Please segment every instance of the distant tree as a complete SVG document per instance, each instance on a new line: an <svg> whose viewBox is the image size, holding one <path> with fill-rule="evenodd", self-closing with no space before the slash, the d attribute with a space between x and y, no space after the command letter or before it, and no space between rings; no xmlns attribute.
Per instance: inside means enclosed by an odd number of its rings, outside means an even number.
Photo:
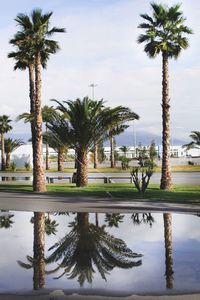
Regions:
<svg viewBox="0 0 200 300"><path fill-rule="evenodd" d="M11 119L10 121L9 116L5 115L1 115L0 118L0 127L1 143L1 170L4 171L6 170L5 152L4 136L5 134L6 133L12 129L12 126L10 125Z"/></svg>
<svg viewBox="0 0 200 300"><path fill-rule="evenodd" d="M6 162L6 168L10 168L11 160L10 161L11 153L17 149L21 146L25 144L24 143L21 139L15 139L7 138L9 139L5 139L5 146Z"/></svg>
<svg viewBox="0 0 200 300"><path fill-rule="evenodd" d="M190 138L194 141L192 141L189 143L182 146L184 147L188 150L194 148L199 148L200 146L200 131L192 131L190 135Z"/></svg>
<svg viewBox="0 0 200 300"><path fill-rule="evenodd" d="M155 160L157 156L156 145L154 139L151 143L149 151L149 156L152 161L154 161Z"/></svg>

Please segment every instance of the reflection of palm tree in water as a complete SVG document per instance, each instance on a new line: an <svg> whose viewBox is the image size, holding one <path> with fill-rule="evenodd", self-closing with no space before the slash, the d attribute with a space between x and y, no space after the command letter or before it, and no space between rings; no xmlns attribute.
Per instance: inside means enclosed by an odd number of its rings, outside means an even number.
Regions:
<svg viewBox="0 0 200 300"><path fill-rule="evenodd" d="M131 218L133 222L134 225L138 225L145 224L150 226L151 228L154 222L155 222L154 218L151 213L133 213L131 216Z"/></svg>
<svg viewBox="0 0 200 300"><path fill-rule="evenodd" d="M164 225L164 229L165 247L165 263L166 269L165 273L166 279L166 287L169 289L173 289L173 272L174 274L173 267L173 261L172 242L172 217L171 213L164 213L163 215Z"/></svg>
<svg viewBox="0 0 200 300"><path fill-rule="evenodd" d="M7 229L12 227L12 224L15 222L11 219L15 216L12 214L5 214L7 215L0 216L0 228L4 228Z"/></svg>
<svg viewBox="0 0 200 300"><path fill-rule="evenodd" d="M47 273L53 273L63 269L63 272L57 278L61 277L65 274L70 280L77 277L81 287L86 280L91 284L95 271L94 266L95 266L103 279L106 280L106 274L107 274L116 267L123 268L130 268L142 265L142 260L135 261L132 259L143 256L140 254L134 253L126 246L125 242L120 239L116 238L105 231L105 226L97 227L93 224L89 223L89 213L78 213L75 221L71 223L72 231L57 243L52 246L49 250L54 250L54 252L46 259L47 263L62 261L56 268Z"/></svg>
<svg viewBox="0 0 200 300"><path fill-rule="evenodd" d="M45 287L45 259L44 255L45 249L45 213L41 212L34 212L34 232L33 253L33 259L31 256L27 256L28 263L24 263L18 260L18 264L22 267L28 269L33 268L33 286L34 290L40 289Z"/></svg>

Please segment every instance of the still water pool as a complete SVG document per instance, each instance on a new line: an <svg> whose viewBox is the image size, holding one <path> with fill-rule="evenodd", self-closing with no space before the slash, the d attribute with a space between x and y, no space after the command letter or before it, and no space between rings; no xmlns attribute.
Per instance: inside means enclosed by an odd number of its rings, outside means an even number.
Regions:
<svg viewBox="0 0 200 300"><path fill-rule="evenodd" d="M10 211L0 211L0 292L46 288L61 288L65 290L90 290L98 292L121 294L158 294L200 292L200 214L154 213L115 214L75 213L52 213L48 214Z"/></svg>

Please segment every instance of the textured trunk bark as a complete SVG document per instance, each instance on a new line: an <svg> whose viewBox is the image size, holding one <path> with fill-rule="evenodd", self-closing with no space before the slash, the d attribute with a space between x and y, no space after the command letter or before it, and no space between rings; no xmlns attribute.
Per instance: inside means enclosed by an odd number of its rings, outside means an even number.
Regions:
<svg viewBox="0 0 200 300"><path fill-rule="evenodd" d="M64 160L65 158L63 149L58 149L58 171L59 171L63 172L64 170Z"/></svg>
<svg viewBox="0 0 200 300"><path fill-rule="evenodd" d="M165 190L166 189L171 189L172 187L171 167L170 164L170 111L169 84L168 63L168 56L166 52L163 52L162 59L163 76L162 85L162 122L163 126L162 137L162 171L160 188Z"/></svg>
<svg viewBox="0 0 200 300"><path fill-rule="evenodd" d="M88 182L88 163L87 152L89 151L85 150L85 151L81 149L82 150L77 150L77 175L76 186L78 187L82 187L87 186Z"/></svg>
<svg viewBox="0 0 200 300"><path fill-rule="evenodd" d="M34 255L33 276L33 286L34 290L45 288L45 255L44 257L45 249L45 213L39 212L34 212L34 242L33 247Z"/></svg>
<svg viewBox="0 0 200 300"><path fill-rule="evenodd" d="M5 149L4 140L4 135L5 134L1 133L1 170L4 171L6 170L5 153Z"/></svg>
<svg viewBox="0 0 200 300"><path fill-rule="evenodd" d="M46 170L49 170L50 169L49 164L49 152L48 137L48 132L47 121L46 124Z"/></svg>
<svg viewBox="0 0 200 300"><path fill-rule="evenodd" d="M46 191L45 177L43 163L42 142L42 121L41 100L41 63L40 54L37 54L35 60L35 87L36 91L35 95L34 120L35 130L34 128L35 133L34 150L33 155L35 158L35 163L33 167L34 168L33 189L33 190L37 192L41 192Z"/></svg>
<svg viewBox="0 0 200 300"><path fill-rule="evenodd" d="M6 168L10 168L11 160L11 153L10 152L6 154Z"/></svg>
<svg viewBox="0 0 200 300"><path fill-rule="evenodd" d="M164 230L165 248L165 265L166 269L165 273L166 279L166 286L168 289L172 289L173 287L173 261L172 242L172 217L171 213L165 213L163 214L164 226Z"/></svg>
<svg viewBox="0 0 200 300"><path fill-rule="evenodd" d="M31 122L31 129L32 139L32 143L33 159L32 157L33 162L33 166L35 166L35 157L34 153L35 149L35 127L34 122L35 104L35 89L34 64L29 64L28 71L29 69L29 89L30 107L30 113L33 117L32 121ZM35 178L35 168L33 168L33 178Z"/></svg>
<svg viewBox="0 0 200 300"><path fill-rule="evenodd" d="M98 146L95 142L94 147L94 168L96 169L98 166Z"/></svg>
<svg viewBox="0 0 200 300"><path fill-rule="evenodd" d="M111 168L114 168L115 166L115 143L114 138L112 135L110 138L110 156Z"/></svg>

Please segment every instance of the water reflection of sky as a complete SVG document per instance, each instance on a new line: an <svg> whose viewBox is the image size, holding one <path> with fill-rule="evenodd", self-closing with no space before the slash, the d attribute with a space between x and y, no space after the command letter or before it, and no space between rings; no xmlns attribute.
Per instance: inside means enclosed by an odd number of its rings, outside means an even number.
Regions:
<svg viewBox="0 0 200 300"><path fill-rule="evenodd" d="M127 246L135 252L143 254L141 266L130 269L124 269L114 268L107 277L107 282L103 280L98 272L95 273L93 282L90 284L86 283L83 288L102 289L130 292L166 292L165 263L165 250L163 220L163 214L158 213L153 215L155 221L151 228L148 224L134 225L130 214L125 215L123 222L119 224L119 228L106 228L106 231L118 238L120 238L126 242ZM33 226L30 222L33 213L18 212L14 212L12 227L8 229L0 228L0 292L8 290L15 290L32 289L33 269L26 270L22 268L17 264L17 259L26 262L26 255L33 256ZM174 287L172 291L199 291L200 273L200 218L194 215L172 214L173 224L173 269ZM56 236L46 236L46 250L72 229L68 227L68 223L73 221L75 216L71 214L70 216L51 216L51 218L56 220L59 224ZM56 281L53 277L60 274L53 275L46 275L46 288L78 289L80 287L76 279L70 280L65 276ZM104 225L105 214L99 214L99 226ZM90 214L90 222L95 223L94 214ZM47 270L53 267L48 265ZM168 290L167 293L172 292Z"/></svg>

